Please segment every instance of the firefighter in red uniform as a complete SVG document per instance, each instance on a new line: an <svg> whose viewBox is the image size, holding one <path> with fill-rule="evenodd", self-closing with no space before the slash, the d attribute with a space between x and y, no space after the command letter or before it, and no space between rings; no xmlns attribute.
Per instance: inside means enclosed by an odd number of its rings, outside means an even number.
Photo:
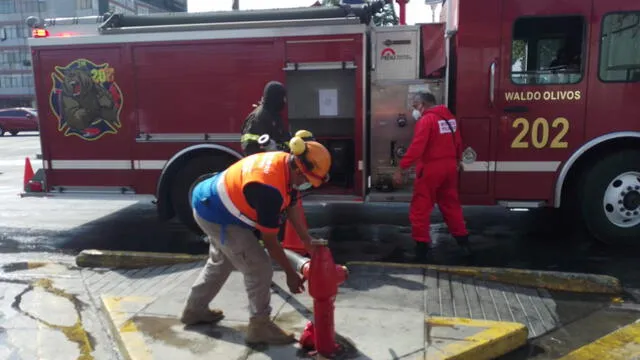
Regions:
<svg viewBox="0 0 640 360"><path fill-rule="evenodd" d="M416 261L423 262L427 260L431 242L430 235L430 217L433 206L437 204L451 233L466 254L470 255L468 236L458 195L458 174L460 163L462 144L461 138L454 115L443 105L436 105L435 97L429 93L418 93L414 100L414 117L419 118L416 125L413 139L408 149L400 162L400 167L394 175L394 181L397 185L402 182L402 171L416 165L416 175L410 208L409 217L412 227L412 236L416 244Z"/></svg>

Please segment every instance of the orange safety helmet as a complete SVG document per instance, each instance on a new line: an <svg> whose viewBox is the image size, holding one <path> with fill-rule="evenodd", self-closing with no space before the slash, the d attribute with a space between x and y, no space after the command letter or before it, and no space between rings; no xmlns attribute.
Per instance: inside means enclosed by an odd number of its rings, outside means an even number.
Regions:
<svg viewBox="0 0 640 360"><path fill-rule="evenodd" d="M312 140L306 141L303 139L313 139L313 135L309 132L305 130L299 130L289 143L289 147L294 157L294 162L308 180L314 187L318 187L329 180L329 171L331 167L331 156L328 150L320 143Z"/></svg>

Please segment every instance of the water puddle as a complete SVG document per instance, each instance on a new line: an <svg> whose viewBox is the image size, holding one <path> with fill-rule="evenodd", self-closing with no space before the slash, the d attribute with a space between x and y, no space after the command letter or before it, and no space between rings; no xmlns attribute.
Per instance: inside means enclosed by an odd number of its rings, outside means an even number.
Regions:
<svg viewBox="0 0 640 360"><path fill-rule="evenodd" d="M77 345L79 352L79 356L75 360L93 360L92 352L95 346L95 339L83 327L81 312L86 305L73 295L67 293L63 290L54 287L51 279L40 279L29 284L26 289L16 296L12 305L15 310L28 317L42 324L51 329L57 330L63 333L67 340ZM76 313L76 321L71 325L65 325L53 324L25 310L24 309L23 298L29 293L38 289L43 290L50 294L70 301Z"/></svg>

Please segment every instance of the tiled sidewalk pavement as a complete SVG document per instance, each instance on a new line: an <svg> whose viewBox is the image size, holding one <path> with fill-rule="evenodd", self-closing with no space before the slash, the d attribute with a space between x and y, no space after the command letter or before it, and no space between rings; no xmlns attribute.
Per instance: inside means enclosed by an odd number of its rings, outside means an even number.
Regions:
<svg viewBox="0 0 640 360"><path fill-rule="evenodd" d="M416 269L395 269L365 266L351 266L349 279L340 289L336 303L336 331L357 347L361 358L421 357L425 350L424 316L451 317L513 322L527 325L529 338L537 337L556 328L560 324L555 302L548 291L475 280L430 270ZM175 356L183 357L194 352L201 354L224 354L233 358L260 358L268 355L277 358L295 358L300 354L295 347L289 347L253 350L245 348L243 339L247 318L247 302L241 275L234 272L212 306L223 308L227 317L220 327L194 327L186 330L177 319L188 290L205 262L142 269L106 271L82 269L85 283L95 301L104 303L116 317L115 331L121 333L124 325L129 344L136 344L136 358L152 355L154 359ZM282 272L275 272L272 303L275 320L282 326L299 334L311 317L312 299L306 294L291 296L285 291L286 283ZM431 331L435 339L448 330L438 327ZM467 337L484 330L478 328L463 334Z"/></svg>

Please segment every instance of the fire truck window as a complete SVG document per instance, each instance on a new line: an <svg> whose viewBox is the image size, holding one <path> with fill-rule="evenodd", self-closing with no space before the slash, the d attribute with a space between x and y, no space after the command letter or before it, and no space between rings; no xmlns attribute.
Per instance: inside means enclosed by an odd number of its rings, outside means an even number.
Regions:
<svg viewBox="0 0 640 360"><path fill-rule="evenodd" d="M580 16L564 16L562 17L529 17L519 19L514 23L511 60L511 80L517 85L574 84L581 82L583 76L584 42L585 29L584 24L584 18Z"/></svg>
<svg viewBox="0 0 640 360"><path fill-rule="evenodd" d="M599 74L600 79L605 82L640 82L640 12L626 12L624 13L614 13L604 16L602 23L601 46L600 51Z"/></svg>

